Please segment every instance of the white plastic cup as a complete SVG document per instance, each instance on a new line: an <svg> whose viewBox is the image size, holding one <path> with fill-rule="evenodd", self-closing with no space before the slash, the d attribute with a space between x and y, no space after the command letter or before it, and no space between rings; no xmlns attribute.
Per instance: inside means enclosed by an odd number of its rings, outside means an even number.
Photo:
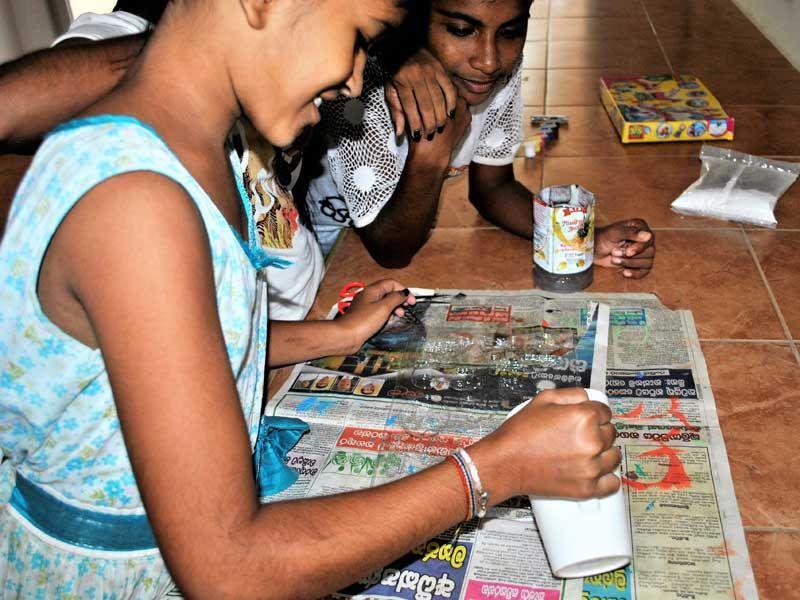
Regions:
<svg viewBox="0 0 800 600"><path fill-rule="evenodd" d="M530 496L530 500L543 544L554 576L561 578L574 578L590 576L611 571L629 564L632 558L632 547L628 512L621 487L617 492L604 498L577 500L547 498ZM604 393L591 389L585 389L589 399L608 405L608 399ZM506 418L510 418L528 404L530 400L512 409Z"/></svg>
<svg viewBox="0 0 800 600"><path fill-rule="evenodd" d="M524 156L527 158L533 158L537 155L536 148L536 141L527 141L523 143L524 151Z"/></svg>

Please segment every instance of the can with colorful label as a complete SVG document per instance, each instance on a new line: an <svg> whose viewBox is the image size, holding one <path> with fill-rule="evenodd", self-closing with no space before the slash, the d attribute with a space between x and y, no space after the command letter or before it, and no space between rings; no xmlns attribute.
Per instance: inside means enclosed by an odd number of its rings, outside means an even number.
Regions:
<svg viewBox="0 0 800 600"><path fill-rule="evenodd" d="M590 285L593 279L594 232L594 195L579 184L550 186L541 190L534 198L533 207L534 228L533 242L534 275L536 284L540 289L563 292L579 291Z"/></svg>

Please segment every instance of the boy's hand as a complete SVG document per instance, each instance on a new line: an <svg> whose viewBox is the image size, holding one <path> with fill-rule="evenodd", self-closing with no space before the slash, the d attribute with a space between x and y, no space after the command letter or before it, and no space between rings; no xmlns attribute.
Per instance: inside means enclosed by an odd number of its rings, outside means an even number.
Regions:
<svg viewBox="0 0 800 600"><path fill-rule="evenodd" d="M441 133L430 139L426 138L419 140L412 138L409 142L409 162L416 165L422 164L437 165L444 168L450 165L450 159L453 151L463 138L471 123L472 116L464 99L459 96L456 100L454 117L449 122Z"/></svg>
<svg viewBox="0 0 800 600"><path fill-rule="evenodd" d="M644 277L649 273L653 265L655 254L655 236L645 221L637 218L618 222L595 230L594 263L598 266L623 269L623 276L636 279Z"/></svg>
<svg viewBox="0 0 800 600"><path fill-rule="evenodd" d="M385 86L385 94L397 135L401 135L407 126L410 136L417 141L423 138L434 135L447 125L448 116L452 117L456 108L457 91L441 64L427 49L421 49L405 63Z"/></svg>
<svg viewBox="0 0 800 600"><path fill-rule="evenodd" d="M413 295L409 295L407 289L401 284L394 280L387 279L378 281L367 286L360 292L356 294L348 311L340 318L335 321L341 329L342 333L351 344L350 353L357 351L363 343L382 328L392 314L402 317L404 313L403 306L415 304L416 300Z"/></svg>

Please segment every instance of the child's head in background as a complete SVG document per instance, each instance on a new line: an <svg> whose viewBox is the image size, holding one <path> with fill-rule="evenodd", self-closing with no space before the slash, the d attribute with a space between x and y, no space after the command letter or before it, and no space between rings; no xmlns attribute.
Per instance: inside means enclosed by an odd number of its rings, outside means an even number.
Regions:
<svg viewBox="0 0 800 600"><path fill-rule="evenodd" d="M305 128L319 122L319 101L333 99L341 93L357 96L361 90L361 78L368 44L390 26L399 24L406 15L402 1L393 0L172 0L160 22L155 36L165 36L175 28L190 27L209 52L209 58L222 60L232 89L240 108L263 135L276 146L288 146Z"/></svg>

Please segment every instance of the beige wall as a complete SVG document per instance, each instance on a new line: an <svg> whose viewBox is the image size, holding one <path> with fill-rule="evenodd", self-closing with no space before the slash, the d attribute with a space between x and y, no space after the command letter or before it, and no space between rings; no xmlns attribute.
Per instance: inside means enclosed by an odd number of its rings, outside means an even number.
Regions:
<svg viewBox="0 0 800 600"><path fill-rule="evenodd" d="M22 51L22 43L16 28L16 23L11 8L9 0L0 0L0 63L16 58Z"/></svg>
<svg viewBox="0 0 800 600"><path fill-rule="evenodd" d="M800 71L800 0L733 0L739 7L762 32L786 57Z"/></svg>
<svg viewBox="0 0 800 600"><path fill-rule="evenodd" d="M58 34L50 6L47 0L10 0L11 8L17 23L17 28L22 44L22 50L26 53L49 46Z"/></svg>
<svg viewBox="0 0 800 600"><path fill-rule="evenodd" d="M112 10L117 0L69 0L70 9L73 16L77 16L83 13L88 12L100 13L109 12Z"/></svg>
<svg viewBox="0 0 800 600"><path fill-rule="evenodd" d="M25 53L48 47L59 33L68 25L71 16L77 16L85 12L108 12L113 9L116 0L0 0L0 63L11 60Z"/></svg>
<svg viewBox="0 0 800 600"><path fill-rule="evenodd" d="M15 58L21 54L48 47L55 38L59 28L54 17L48 0L0 0L0 61L4 62Z"/></svg>

